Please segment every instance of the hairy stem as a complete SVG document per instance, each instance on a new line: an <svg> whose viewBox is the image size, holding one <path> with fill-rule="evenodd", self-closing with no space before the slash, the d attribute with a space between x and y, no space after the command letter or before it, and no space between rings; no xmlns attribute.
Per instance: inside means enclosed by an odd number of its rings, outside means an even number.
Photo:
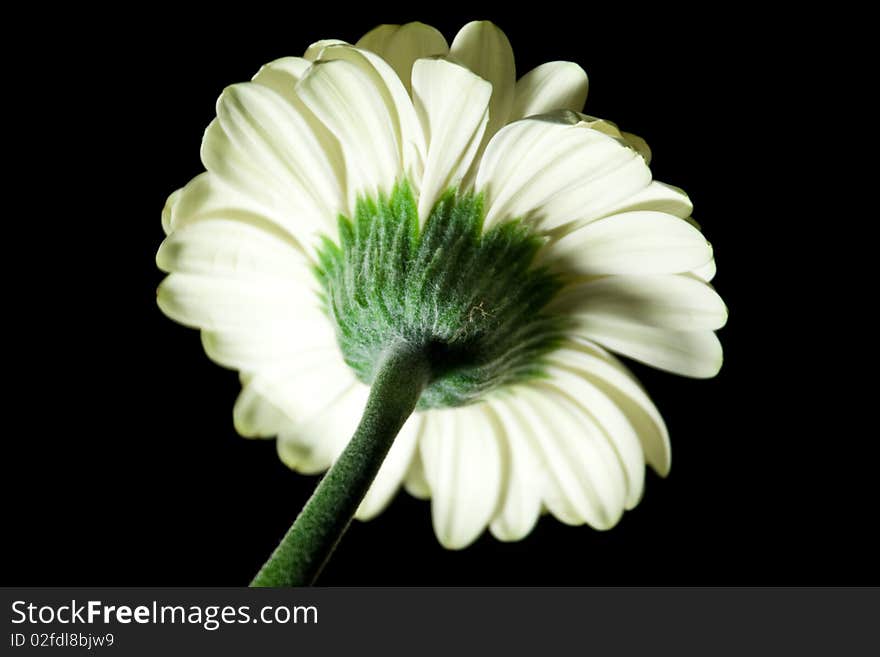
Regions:
<svg viewBox="0 0 880 657"><path fill-rule="evenodd" d="M400 340L386 350L373 381L368 401L360 422L351 440L336 462L323 479L278 546L253 580L251 586L268 587L312 585L349 525L357 509L368 490L400 429L413 411L430 377L430 367L425 351Z"/></svg>

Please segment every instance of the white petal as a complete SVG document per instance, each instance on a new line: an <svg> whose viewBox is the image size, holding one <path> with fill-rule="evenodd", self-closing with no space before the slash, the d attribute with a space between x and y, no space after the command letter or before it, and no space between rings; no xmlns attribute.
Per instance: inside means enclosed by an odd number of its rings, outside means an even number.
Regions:
<svg viewBox="0 0 880 657"><path fill-rule="evenodd" d="M315 42L310 45L304 53L303 58L311 62L313 62L320 58L321 55L325 48L341 45L348 45L348 43L342 40L336 39L324 39Z"/></svg>
<svg viewBox="0 0 880 657"><path fill-rule="evenodd" d="M606 529L616 524L624 510L627 493L626 479L617 456L600 429L581 407L557 390L542 383L518 387L513 391L518 402L510 407L536 438L546 476L544 480L543 497L545 505L559 520L568 524L581 524L585 522L598 529Z"/></svg>
<svg viewBox="0 0 880 657"><path fill-rule="evenodd" d="M586 222L605 216L620 213L638 211L652 211L665 213L681 218L688 218L693 210L693 206L689 198L683 190L657 181L653 181L644 188L612 205L606 207L599 213L583 217Z"/></svg>
<svg viewBox="0 0 880 657"><path fill-rule="evenodd" d="M425 475L424 468L421 458L419 449L415 449L410 466L405 476L404 485L406 492L418 499L425 500L429 499L431 495L429 486ZM423 424L423 428L427 426L427 424Z"/></svg>
<svg viewBox="0 0 880 657"><path fill-rule="evenodd" d="M714 258L701 267L699 267L692 272L693 275L709 283L714 277L716 273L716 263Z"/></svg>
<svg viewBox="0 0 880 657"><path fill-rule="evenodd" d="M507 122L513 105L516 77L513 51L505 34L489 21L473 21L462 27L454 39L450 49L450 57L468 68L482 78L492 84L493 91L489 111L489 121L486 133L487 140Z"/></svg>
<svg viewBox="0 0 880 657"><path fill-rule="evenodd" d="M333 350L336 344L333 327L328 319L319 313L303 313L303 316L263 323L257 325L219 331L202 331L202 341L206 354L214 361L226 367L247 371L255 371L273 367L279 363L294 360L315 349Z"/></svg>
<svg viewBox="0 0 880 657"><path fill-rule="evenodd" d="M443 35L436 29L421 22L411 22L404 25L381 25L363 36L356 44L358 48L362 48L378 54L394 69L408 92L411 91L412 68L415 61L421 58L447 55L449 47Z"/></svg>
<svg viewBox="0 0 880 657"><path fill-rule="evenodd" d="M711 246L696 228L679 218L660 212L639 211L612 215L590 223L564 235L545 252L549 264L581 275L634 274L660 274L683 273L705 265L713 258Z"/></svg>
<svg viewBox="0 0 880 657"><path fill-rule="evenodd" d="M320 313L317 297L311 289L299 283L275 278L258 278L244 279L184 273L172 273L162 282L157 293L157 301L161 309L171 318L185 325L210 330L264 326L271 323L301 317L304 312Z"/></svg>
<svg viewBox="0 0 880 657"><path fill-rule="evenodd" d="M548 377L547 385L579 406L590 418L613 451L625 476L626 496L625 509L633 509L641 498L644 486L645 459L636 430L621 409L586 377L566 368L549 365L546 370Z"/></svg>
<svg viewBox="0 0 880 657"><path fill-rule="evenodd" d="M244 83L227 88L218 100L218 119L206 130L202 151L203 162L208 170L237 190L276 212L292 217L298 226L298 239L305 244L314 243L316 233L333 233L336 228L336 217L344 205L337 172L322 142L317 136L309 120L276 93L259 84Z"/></svg>
<svg viewBox="0 0 880 657"><path fill-rule="evenodd" d="M710 378L715 376L721 368L723 357L722 347L715 333L709 330L695 331L677 331L646 326L623 321L575 316L573 331L599 343L610 350L660 369L695 378Z"/></svg>
<svg viewBox="0 0 880 657"><path fill-rule="evenodd" d="M363 67L346 60L338 59L315 63L297 87L297 92L306 104L340 140L345 159L349 191L348 206L353 207L358 196L365 195L374 199L380 192L389 193L402 169L398 123L395 116L390 112L382 91L375 82L375 70L372 75Z"/></svg>
<svg viewBox="0 0 880 657"><path fill-rule="evenodd" d="M206 218L200 221L187 224L176 230L163 241L157 253L156 259L159 269L168 272L200 273L243 278L258 276L285 279L298 282L307 287L314 287L316 279L311 270L311 263L296 246L259 226L249 222L223 218Z"/></svg>
<svg viewBox="0 0 880 657"><path fill-rule="evenodd" d="M622 322L678 331L691 331L714 330L722 327L727 321L727 307L713 288L702 281L689 275L656 275L652 276L614 276L590 280L567 287L553 303L555 307L584 321L613 322Z"/></svg>
<svg viewBox="0 0 880 657"><path fill-rule="evenodd" d="M627 144L641 155L646 164L650 165L652 157L652 153L650 148L646 141L640 136L627 132L621 131L621 136Z"/></svg>
<svg viewBox="0 0 880 657"><path fill-rule="evenodd" d="M420 59L413 68L413 93L416 110L428 141L428 150L419 202L419 218L423 224L439 197L449 188L458 185L469 169L480 143L487 124L489 99L492 93L491 85L461 66L445 60Z"/></svg>
<svg viewBox="0 0 880 657"><path fill-rule="evenodd" d="M264 438L276 436L290 420L280 408L261 395L253 388L244 385L236 401L233 413L235 427L239 434L248 438Z"/></svg>
<svg viewBox="0 0 880 657"><path fill-rule="evenodd" d="M515 88L515 99L509 120L513 121L533 115L542 114L555 110L564 109L580 112L583 108L588 93L588 78L584 70L578 65L571 62L556 61L543 64L530 71L517 81Z"/></svg>
<svg viewBox="0 0 880 657"><path fill-rule="evenodd" d="M321 140L315 135L314 126L297 108L284 101L283 97L260 84L244 83L231 86L224 90L217 104L218 120L224 132L240 153L267 176L277 176L280 184L293 186L292 192L312 200L325 225L335 229L336 214L340 206L341 192L337 175Z"/></svg>
<svg viewBox="0 0 880 657"><path fill-rule="evenodd" d="M235 428L243 435L269 435L283 431L290 433L298 425L319 413L357 384L353 375L344 363L337 349L307 349L294 358L274 363L271 368L266 368L255 374L242 374L243 387L234 409ZM283 424L274 427L275 431L266 433L273 416L283 417ZM333 440L339 437L335 434L328 434L324 438ZM350 432L345 439L352 437Z"/></svg>
<svg viewBox="0 0 880 657"><path fill-rule="evenodd" d="M434 529L440 543L448 549L460 549L471 543L481 534L496 511L502 486L503 456L497 427L485 410L476 405L428 412L426 419L426 427L420 441L421 457L432 495L432 517Z"/></svg>
<svg viewBox="0 0 880 657"><path fill-rule="evenodd" d="M625 414L637 433L648 463L663 477L668 473L671 462L671 455L668 431L661 415L636 379L617 359L597 345L583 339L573 338L547 356L547 360L555 365L569 369L588 379L607 395Z"/></svg>
<svg viewBox="0 0 880 657"><path fill-rule="evenodd" d="M491 141L482 160L477 177L476 188L486 192L486 227L520 217L541 231L549 231L573 222L580 224L586 219L638 192L650 182L650 171L637 153L616 139L582 122L569 124L540 119L525 119L505 127Z"/></svg>
<svg viewBox="0 0 880 657"><path fill-rule="evenodd" d="M303 119L322 146L338 183L339 189L345 189L346 182L344 158L338 140L316 116L306 106L296 92L296 87L313 63L305 58L293 57L285 57L264 65L253 78L253 82L271 89L285 99ZM347 206L341 206L342 211L351 211Z"/></svg>
<svg viewBox="0 0 880 657"><path fill-rule="evenodd" d="M504 541L513 541L520 540L531 532L540 515L542 504L541 492L543 488L540 451L536 447L537 439L531 432L531 428L514 415L510 407L518 403L515 394L503 394L486 401L486 405L497 417L498 422L502 428L510 456L506 486L501 495L501 507L490 525L490 530L495 537Z"/></svg>
<svg viewBox="0 0 880 657"><path fill-rule="evenodd" d="M167 236L172 230L172 223L173 210L178 202L183 189L181 188L171 193L167 199L162 211L161 218L162 226Z"/></svg>
<svg viewBox="0 0 880 657"><path fill-rule="evenodd" d="M325 48L321 54L321 61L342 60L353 63L370 78L375 88L379 92L386 107L387 114L392 118L397 142L399 146L399 159L402 165L402 173L407 173L416 190L423 171L426 150L423 132L407 90L398 76L387 62L372 52L348 46L337 45Z"/></svg>
<svg viewBox="0 0 880 657"><path fill-rule="evenodd" d="M321 142L316 138L312 124L281 96L262 84L245 83L227 87L218 101L218 118L220 126L239 156L282 185L294 184L296 193L310 198L324 216L336 210L340 193L335 173Z"/></svg>
<svg viewBox="0 0 880 657"><path fill-rule="evenodd" d="M277 210L245 195L231 186L222 182L217 176L208 171L195 177L182 189L174 193L166 205L169 231L178 231L198 222L218 219L239 222L258 228L305 254L298 237L304 235L303 224L286 212Z"/></svg>
<svg viewBox="0 0 880 657"><path fill-rule="evenodd" d="M413 413L408 419L395 439L376 477L358 509L355 517L361 520L368 520L376 516L386 507L400 487L402 482L410 467L417 447L423 418L421 413Z"/></svg>
<svg viewBox="0 0 880 657"><path fill-rule="evenodd" d="M202 218L225 218L239 216L255 216L257 222L266 220L263 215L264 208L228 185L224 184L217 176L206 171L192 178L183 188L177 190L170 195L163 210L163 224L167 224L166 233L168 234ZM289 232L283 230L278 232L294 237ZM292 243L297 243L295 237Z"/></svg>
<svg viewBox="0 0 880 657"><path fill-rule="evenodd" d="M259 84L271 89L290 102L295 102L295 86L313 63L305 58L295 57L284 57L265 64L260 69L252 78L252 82Z"/></svg>
<svg viewBox="0 0 880 657"><path fill-rule="evenodd" d="M336 460L351 438L358 425L369 395L369 388L358 382L352 382L341 392L332 396L321 395L325 390L316 390L318 398L312 393L310 414L301 420L286 427L278 436L277 447L279 457L290 468L306 474L315 474L327 469Z"/></svg>

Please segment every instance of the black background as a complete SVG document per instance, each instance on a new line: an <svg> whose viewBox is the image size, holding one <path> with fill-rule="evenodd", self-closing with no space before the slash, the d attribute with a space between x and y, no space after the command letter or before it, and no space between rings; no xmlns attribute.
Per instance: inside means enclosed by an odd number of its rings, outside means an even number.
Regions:
<svg viewBox="0 0 880 657"><path fill-rule="evenodd" d="M673 445L673 469L666 481L649 473L645 500L609 533L563 525L547 515L524 541L505 545L486 535L464 551L446 552L433 537L428 504L401 494L376 521L354 524L321 579L322 585L583 584L878 584L875 493L863 467L869 463L877 426L860 426L837 393L859 383L828 371L848 350L829 337L824 270L805 241L820 223L815 178L801 174L792 136L801 126L787 100L805 98L803 53L778 43L780 28L755 11L664 11L603 14L583 5L536 4L522 10L456 12L435 6L404 12L363 7L356 12L327 4L310 16L242 4L235 14L207 10L194 17L132 9L122 13L53 15L51 31L28 32L6 95L23 120L9 125L7 139L26 141L7 191L8 322L22 334L7 342L7 359L16 363L6 381L4 585L241 585L249 581L305 502L317 480L290 472L278 461L272 441L244 441L233 430L231 411L239 386L236 374L208 362L196 332L168 321L156 308L154 294L162 277L153 260L163 235L158 217L167 195L202 170L198 155L202 131L214 114L214 101L225 85L248 79L263 62L302 51L318 37L354 40L376 24L419 19L439 27L450 41L459 27L472 18L490 18L505 30L514 47L519 74L549 59L576 60L591 76L586 113L607 118L646 138L653 150L655 178L686 188L718 258L717 288L730 307L730 323L721 332L726 362L718 378L699 382L633 366L667 420Z"/></svg>

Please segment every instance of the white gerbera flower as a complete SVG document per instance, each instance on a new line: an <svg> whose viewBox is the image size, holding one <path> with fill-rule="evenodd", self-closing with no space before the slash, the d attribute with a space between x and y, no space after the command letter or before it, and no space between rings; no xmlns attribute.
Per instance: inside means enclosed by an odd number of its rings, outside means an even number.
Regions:
<svg viewBox="0 0 880 657"><path fill-rule="evenodd" d="M573 62L547 62L516 80L513 53L504 32L486 21L464 26L449 47L440 32L422 23L378 27L353 46L337 40L319 41L301 57L286 57L265 65L251 81L224 90L201 147L205 172L170 196L162 217L167 236L156 259L168 276L159 288L158 303L167 316L201 330L205 351L217 363L240 371L243 389L233 411L236 430L248 437L276 437L281 460L296 471L319 474L335 462L357 428L375 380L399 344L422 354L411 371L417 409L404 423L356 515L363 520L379 513L402 485L415 496L431 498L434 529L443 546L461 549L488 528L501 541L526 537L544 510L566 523L609 529L641 499L646 463L665 476L671 463L663 419L638 383L609 350L682 376L711 377L719 371L723 353L714 331L726 322L726 306L708 283L715 271L711 248L689 216L693 207L683 191L652 180L646 143L606 122L580 114L587 94L587 75Z"/></svg>

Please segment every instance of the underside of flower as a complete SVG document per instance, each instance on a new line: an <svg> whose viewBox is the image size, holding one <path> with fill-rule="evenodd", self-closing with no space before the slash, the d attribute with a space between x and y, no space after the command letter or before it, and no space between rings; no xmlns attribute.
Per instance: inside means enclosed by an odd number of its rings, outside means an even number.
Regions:
<svg viewBox="0 0 880 657"><path fill-rule="evenodd" d="M545 313L544 308L562 285L556 276L531 264L544 241L518 221L500 222L484 233L482 229L483 209L481 196L450 189L435 206L423 228L419 228L417 204L407 181L396 185L390 197L358 202L354 219L339 218L339 246L326 238L319 256L318 276L324 287L327 310L336 325L337 338L345 359L362 382L370 385L387 347L402 340L425 353L431 365L431 378L419 401L419 409L458 406L477 401L486 393L502 385L525 381L540 374L540 358L563 339L562 316Z"/></svg>
<svg viewBox="0 0 880 657"><path fill-rule="evenodd" d="M352 516L367 520L381 512L400 488L430 501L434 531L445 548L463 548L487 530L505 542L525 537L545 511L566 523L609 529L642 498L646 464L664 476L670 469L669 433L652 401L615 353L685 377L710 378L720 370L724 354L715 332L727 321L727 308L710 283L715 273L714 251L691 216L693 206L684 191L652 179L648 144L612 123L582 114L588 86L585 70L572 62L547 62L517 78L512 48L503 31L486 21L464 25L450 45L436 29L420 23L375 28L354 45L337 40L318 41L301 56L270 61L250 81L225 89L201 145L206 171L170 197L162 216L167 235L156 261L169 275L159 288L158 304L169 317L200 330L206 354L218 363L239 371L243 386L232 415L242 436L276 438L279 456L291 468L310 475L330 470L258 583L310 582Z"/></svg>

